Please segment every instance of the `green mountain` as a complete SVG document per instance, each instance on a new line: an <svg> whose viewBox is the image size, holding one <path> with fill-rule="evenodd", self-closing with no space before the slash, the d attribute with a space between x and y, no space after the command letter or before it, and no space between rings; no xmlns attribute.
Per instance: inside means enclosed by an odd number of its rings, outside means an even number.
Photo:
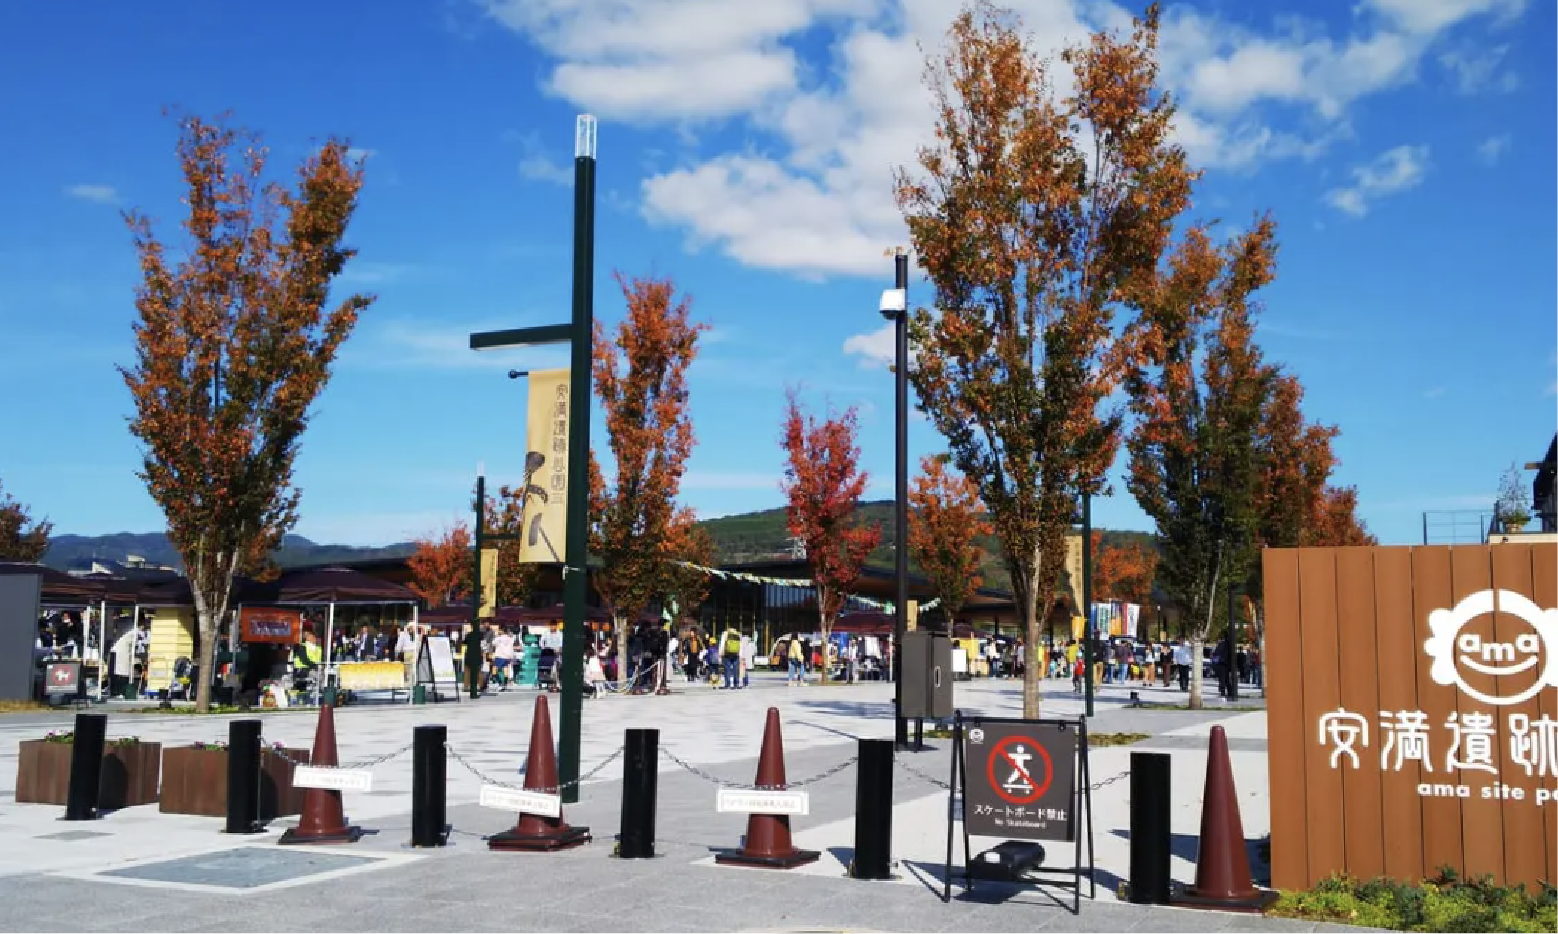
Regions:
<svg viewBox="0 0 1558 934"><path fill-rule="evenodd" d="M771 560L801 555L789 532L783 507L704 520L701 524L713 538L719 564L735 564ZM178 566L178 557L164 533L120 533L100 536L58 535L52 539L44 563L63 571L94 559L126 565L134 555L153 565ZM275 557L278 565L293 566L403 557L414 553L415 544L408 542L379 547L318 544L300 535L288 535ZM893 503L889 500L862 502L856 512L860 521L881 527L884 541L868 558L868 565L888 570L893 567ZM985 586L1009 591L1009 578L1000 556L998 541L991 535L980 541L986 555L981 569ZM1103 530L1104 543L1118 546L1136 541L1152 547L1153 535L1144 532ZM911 560L911 571L918 572L917 564Z"/></svg>
<svg viewBox="0 0 1558 934"><path fill-rule="evenodd" d="M178 556L165 533L134 533L124 532L99 536L87 536L64 534L53 536L43 564L61 570L68 570L94 560L128 565L132 555L149 564L176 567L180 566ZM414 543L399 543L383 547L365 547L342 545L318 544L300 535L287 535L275 556L277 563L283 566L321 564L407 556L414 551Z"/></svg>

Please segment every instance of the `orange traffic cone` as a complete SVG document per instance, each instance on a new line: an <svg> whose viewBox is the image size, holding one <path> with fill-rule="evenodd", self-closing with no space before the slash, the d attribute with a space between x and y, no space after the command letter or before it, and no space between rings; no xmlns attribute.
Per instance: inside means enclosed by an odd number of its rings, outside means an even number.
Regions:
<svg viewBox="0 0 1558 934"><path fill-rule="evenodd" d="M558 816L550 817L522 812L514 828L488 838L489 849L496 850L549 851L570 848L590 841L592 837L587 827L572 827L562 820L560 807ZM527 759L524 790L546 794L557 794L559 786L555 747L550 719L548 699L544 694L536 698Z"/></svg>
<svg viewBox="0 0 1558 934"><path fill-rule="evenodd" d="M1222 726L1213 726L1210 736L1195 884L1171 902L1178 906L1231 910L1260 911L1276 899L1276 893L1259 889L1253 885L1248 855L1231 767L1226 732Z"/></svg>
<svg viewBox="0 0 1558 934"><path fill-rule="evenodd" d="M332 789L308 788L305 793L301 817L298 825L285 831L278 842L282 844L341 844L354 843L364 835L361 828L348 825L344 813L341 791ZM320 709L310 765L321 767L335 767L339 765L332 704L323 704Z"/></svg>
<svg viewBox="0 0 1558 934"><path fill-rule="evenodd" d="M749 815L743 849L717 854L716 862L725 864L787 869L816 861L820 855L817 851L799 850L793 845L788 814L754 814ZM787 785L782 736L778 709L772 707L768 709L755 785L766 790L783 790Z"/></svg>

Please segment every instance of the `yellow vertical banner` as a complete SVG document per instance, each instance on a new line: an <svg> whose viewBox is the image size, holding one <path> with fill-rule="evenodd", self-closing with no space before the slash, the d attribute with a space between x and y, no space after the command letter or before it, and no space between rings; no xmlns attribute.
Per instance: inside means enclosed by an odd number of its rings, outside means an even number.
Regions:
<svg viewBox="0 0 1558 934"><path fill-rule="evenodd" d="M481 554L481 577L482 585L481 604L478 612L479 618L490 618L495 615L497 606L497 596L498 550L494 548L483 548Z"/></svg>
<svg viewBox="0 0 1558 934"><path fill-rule="evenodd" d="M905 606L905 625L906 631L914 631L918 629L919 608L919 602L914 600L908 600Z"/></svg>
<svg viewBox="0 0 1558 934"><path fill-rule="evenodd" d="M569 369L563 368L530 372L527 430L527 450L523 484L524 506L520 546L520 561L528 563L562 563L566 549L566 506L568 483Z"/></svg>
<svg viewBox="0 0 1558 934"><path fill-rule="evenodd" d="M1082 584L1082 535L1078 533L1067 535L1065 541L1065 554L1064 565L1067 575L1069 592L1072 597L1074 610L1083 611Z"/></svg>

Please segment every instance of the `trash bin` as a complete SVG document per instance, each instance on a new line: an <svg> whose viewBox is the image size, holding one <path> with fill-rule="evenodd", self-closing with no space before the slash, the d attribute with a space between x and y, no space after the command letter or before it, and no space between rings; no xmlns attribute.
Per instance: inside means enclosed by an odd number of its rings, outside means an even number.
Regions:
<svg viewBox="0 0 1558 934"><path fill-rule="evenodd" d="M321 696L321 704L333 707L338 706L338 688L334 685L327 685L322 689Z"/></svg>
<svg viewBox="0 0 1558 934"><path fill-rule="evenodd" d="M413 685L411 700L412 704L422 705L426 703L426 686L422 684Z"/></svg>

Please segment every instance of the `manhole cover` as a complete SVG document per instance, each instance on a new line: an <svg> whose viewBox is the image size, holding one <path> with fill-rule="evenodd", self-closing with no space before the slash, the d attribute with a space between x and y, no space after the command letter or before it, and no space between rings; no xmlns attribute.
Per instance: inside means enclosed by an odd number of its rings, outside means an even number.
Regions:
<svg viewBox="0 0 1558 934"><path fill-rule="evenodd" d="M251 889L352 868L358 868L385 861L367 857L323 854L317 852L261 847L245 847L236 849L169 860L101 872L98 876L131 880L236 889Z"/></svg>
<svg viewBox="0 0 1558 934"><path fill-rule="evenodd" d="M79 830L71 830L38 836L34 839L71 842L110 836L112 835L102 832Z"/></svg>

